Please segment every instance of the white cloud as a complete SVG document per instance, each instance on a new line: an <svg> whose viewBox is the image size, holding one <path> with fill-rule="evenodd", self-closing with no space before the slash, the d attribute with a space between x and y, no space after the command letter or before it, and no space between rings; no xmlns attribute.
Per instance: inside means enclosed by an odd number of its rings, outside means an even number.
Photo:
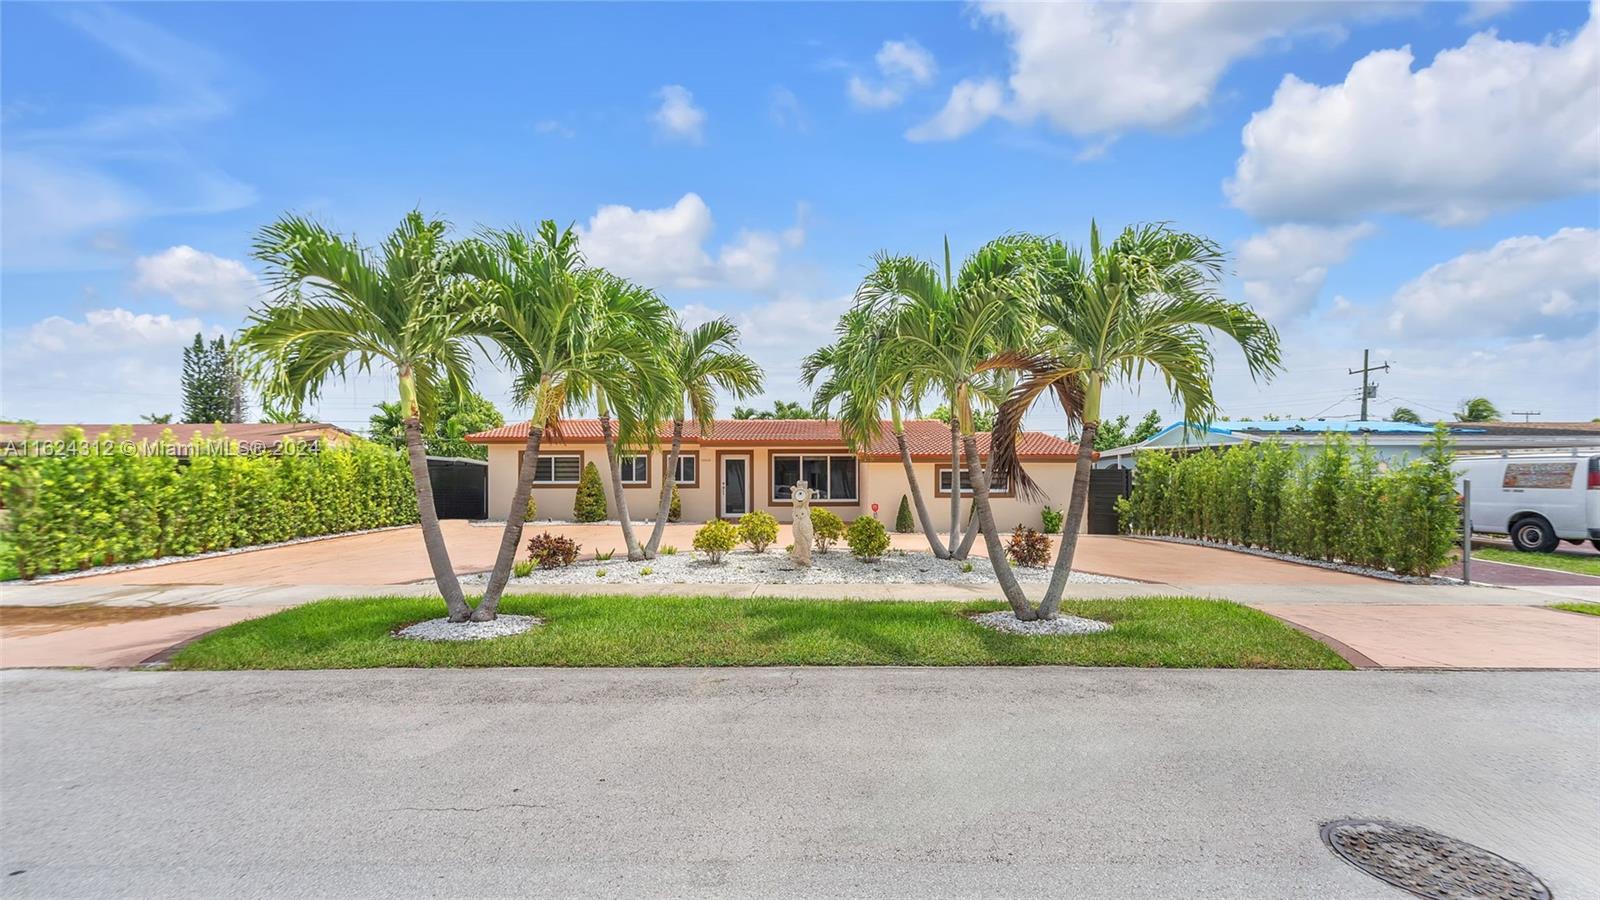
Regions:
<svg viewBox="0 0 1600 900"><path fill-rule="evenodd" d="M900 104L911 89L931 83L937 71L937 64L932 54L915 41L909 39L904 41L892 40L885 41L875 55L874 59L881 81L873 82L856 74L847 80L847 95L856 106L865 109L886 109Z"/></svg>
<svg viewBox="0 0 1600 900"><path fill-rule="evenodd" d="M1279 225L1241 241L1237 255L1237 273L1242 282L1243 298L1274 323L1302 315L1313 307L1325 283L1329 267L1344 262L1349 256L1354 244L1375 232L1374 226L1364 223L1345 227L1325 227L1296 224Z"/></svg>
<svg viewBox="0 0 1600 900"><path fill-rule="evenodd" d="M999 115L1018 121L1046 120L1056 130L1080 136L1115 133L1137 128L1161 129L1181 125L1206 109L1222 75L1236 60L1261 51L1267 44L1313 32L1332 33L1335 22L1383 14L1387 8L1343 3L984 3L979 6L982 15L1008 37L1014 59L1008 82L1010 96L1004 102L975 105L952 95L939 124L924 126L923 139L952 139L977 128L989 117ZM954 91L972 94L981 78L958 83ZM966 109L967 115L953 115L951 107Z"/></svg>
<svg viewBox="0 0 1600 900"><path fill-rule="evenodd" d="M783 246L797 247L804 242L804 205L800 209L801 221L780 233L746 229L713 254L706 247L715 227L709 207L698 194L688 192L669 208L637 210L623 205L603 205L580 231L581 245L589 261L655 288L702 288L722 286L756 289L772 286L776 278Z"/></svg>
<svg viewBox="0 0 1600 900"><path fill-rule="evenodd" d="M1475 25L1500 16L1510 11L1514 5L1513 0L1474 0L1468 4L1468 10L1458 19L1462 24Z"/></svg>
<svg viewBox="0 0 1600 900"><path fill-rule="evenodd" d="M656 92L662 103L651 117L663 138L687 141L696 144L703 143L703 133L707 115L704 109L695 105L692 91L681 85L666 85Z"/></svg>
<svg viewBox="0 0 1600 900"><path fill-rule="evenodd" d="M1548 237L1526 236L1507 238L1486 251L1469 252L1433 267L1399 289L1393 297L1389 326L1397 333L1412 337L1446 336L1525 337L1537 335L1564 336L1594 332L1600 324L1600 231L1586 228L1565 228Z"/></svg>
<svg viewBox="0 0 1600 900"><path fill-rule="evenodd" d="M965 134L1001 111L1004 106L1003 90L997 81L991 80L963 80L954 87L943 109L931 119L909 129L904 136L913 141L949 140Z"/></svg>
<svg viewBox="0 0 1600 900"><path fill-rule="evenodd" d="M773 88L769 95L769 115L778 127L792 130L804 134L810 131L810 121L797 95L786 87L778 86Z"/></svg>
<svg viewBox="0 0 1600 900"><path fill-rule="evenodd" d="M544 135L552 135L567 139L574 138L575 130L561 121L552 119L545 119L534 122L534 130L538 133Z"/></svg>
<svg viewBox="0 0 1600 900"><path fill-rule="evenodd" d="M1600 188L1600 29L1591 6L1591 20L1574 37L1537 44L1503 40L1491 31L1474 35L1461 47L1440 52L1429 66L1414 71L1410 47L1373 52L1353 65L1343 83L1322 87L1286 75L1268 108L1256 113L1243 131L1244 152L1225 188L1234 205L1255 217L1271 220L1341 220L1379 211L1417 216L1442 225L1478 222L1493 212Z"/></svg>
<svg viewBox="0 0 1600 900"><path fill-rule="evenodd" d="M216 256L185 245L179 245L149 256L140 257L134 261L134 289L143 293L170 297L178 304L188 309L238 311L246 309L260 297L261 287L252 273L239 261Z"/></svg>
<svg viewBox="0 0 1600 900"><path fill-rule="evenodd" d="M692 303L679 308L681 318L690 327L723 315L732 320L739 329L741 349L752 357L763 369L765 376L764 392L753 400L741 401L746 405L766 406L776 399L809 403L810 393L801 383L800 363L807 354L832 340L834 327L839 317L851 305L852 296L815 297L796 293L785 293L770 301L736 309L718 309L704 304Z"/></svg>

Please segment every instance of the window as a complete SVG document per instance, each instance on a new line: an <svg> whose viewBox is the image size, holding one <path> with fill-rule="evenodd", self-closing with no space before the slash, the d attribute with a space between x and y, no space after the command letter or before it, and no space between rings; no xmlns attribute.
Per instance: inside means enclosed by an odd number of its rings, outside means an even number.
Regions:
<svg viewBox="0 0 1600 900"><path fill-rule="evenodd" d="M694 486L698 484L698 458L696 454L683 454L678 457L677 472L675 484L686 486ZM664 456L664 468L666 464L665 459L670 453Z"/></svg>
<svg viewBox="0 0 1600 900"><path fill-rule="evenodd" d="M803 478L816 492L816 499L826 501L854 501L858 499L857 476L857 459L853 456L773 455L772 460L773 483L771 496L774 501L790 500L792 486Z"/></svg>
<svg viewBox="0 0 1600 900"><path fill-rule="evenodd" d="M621 480L625 485L649 485L648 456L643 454L619 457L619 465Z"/></svg>
<svg viewBox="0 0 1600 900"><path fill-rule="evenodd" d="M535 462L533 484L557 485L576 484L580 479L582 467L582 454L541 454ZM519 451L518 458L519 472L525 457L525 451Z"/></svg>
<svg viewBox="0 0 1600 900"><path fill-rule="evenodd" d="M951 493L952 471L948 465L937 469L937 480L936 495L948 497ZM1006 478L1001 474L995 474L992 478L990 489L991 494L1002 496L1009 494ZM964 467L960 473L961 495L970 495L972 491L969 472Z"/></svg>

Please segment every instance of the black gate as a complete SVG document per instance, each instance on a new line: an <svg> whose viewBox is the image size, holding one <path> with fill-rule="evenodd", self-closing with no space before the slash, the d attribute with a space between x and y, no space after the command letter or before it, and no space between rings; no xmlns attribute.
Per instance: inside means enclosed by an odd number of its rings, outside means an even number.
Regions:
<svg viewBox="0 0 1600 900"><path fill-rule="evenodd" d="M429 473L437 515L442 519L487 519L487 462L469 459L430 457L428 461Z"/></svg>
<svg viewBox="0 0 1600 900"><path fill-rule="evenodd" d="M1131 492L1132 470L1118 467L1092 469L1090 478L1087 532L1093 534L1118 534L1118 518L1115 505L1118 498L1126 496Z"/></svg>

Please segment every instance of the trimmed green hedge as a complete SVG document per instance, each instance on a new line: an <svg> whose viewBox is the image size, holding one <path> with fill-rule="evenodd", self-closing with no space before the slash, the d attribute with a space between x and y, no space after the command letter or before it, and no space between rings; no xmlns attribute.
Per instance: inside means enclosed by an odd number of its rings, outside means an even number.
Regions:
<svg viewBox="0 0 1600 900"><path fill-rule="evenodd" d="M1386 467L1364 442L1355 448L1343 435L1333 435L1320 450L1301 451L1277 441L1234 446L1223 452L1200 452L1183 455L1151 451L1138 456L1131 495L1118 501L1122 530L1133 534L1172 535L1262 548L1314 559L1335 560L1412 575L1427 575L1444 566L1459 530L1459 508L1452 467L1453 457L1447 432L1437 429L1420 460Z"/></svg>
<svg viewBox="0 0 1600 900"><path fill-rule="evenodd" d="M408 462L400 452L358 439L318 452L297 451L292 445L281 455L239 455L222 442L191 445L185 458L170 452L179 440L141 453L115 443L127 436L114 431L106 439L82 444L71 454L10 456L0 468L0 492L9 515L5 526L22 577L177 555L183 555L417 522L417 504ZM67 443L81 442L81 433L62 436Z"/></svg>

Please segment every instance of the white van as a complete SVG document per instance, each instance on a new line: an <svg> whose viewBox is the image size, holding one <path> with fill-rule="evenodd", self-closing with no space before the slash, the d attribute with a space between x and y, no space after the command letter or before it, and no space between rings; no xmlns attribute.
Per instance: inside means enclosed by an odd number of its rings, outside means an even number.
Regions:
<svg viewBox="0 0 1600 900"><path fill-rule="evenodd" d="M1562 453L1523 454L1492 456L1458 456L1455 463L1460 481L1471 481L1471 525L1474 532L1509 534L1514 545L1521 551L1550 552L1563 540L1576 544L1588 539L1600 550L1600 455L1592 451L1569 451Z"/></svg>

